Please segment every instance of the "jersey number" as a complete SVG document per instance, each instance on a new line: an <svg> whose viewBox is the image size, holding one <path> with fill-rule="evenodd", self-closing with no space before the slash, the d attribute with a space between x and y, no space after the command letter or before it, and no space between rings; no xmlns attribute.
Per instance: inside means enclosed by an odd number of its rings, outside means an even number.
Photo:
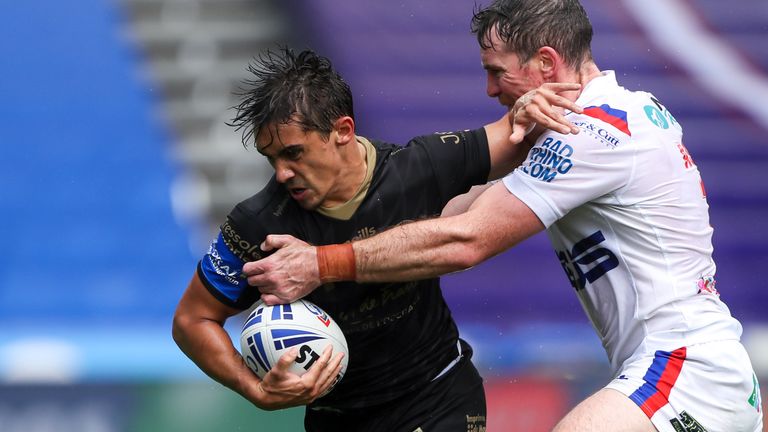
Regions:
<svg viewBox="0 0 768 432"><path fill-rule="evenodd" d="M578 291L584 289L587 281L591 283L603 276L604 274L618 266L619 262L616 256L607 248L596 247L606 239L601 231L597 231L588 237L579 241L575 244L570 252L566 251L558 251L557 256L573 287Z"/></svg>

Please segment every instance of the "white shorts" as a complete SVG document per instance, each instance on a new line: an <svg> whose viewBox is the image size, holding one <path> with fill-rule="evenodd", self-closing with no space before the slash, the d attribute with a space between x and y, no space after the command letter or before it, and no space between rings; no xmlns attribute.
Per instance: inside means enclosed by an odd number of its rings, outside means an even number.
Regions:
<svg viewBox="0 0 768 432"><path fill-rule="evenodd" d="M650 352L624 365L616 378L605 387L620 391L636 403L651 420L659 432L763 432L762 412L759 386L748 356L742 344L734 339L694 345L680 348L670 352L660 351Z"/></svg>

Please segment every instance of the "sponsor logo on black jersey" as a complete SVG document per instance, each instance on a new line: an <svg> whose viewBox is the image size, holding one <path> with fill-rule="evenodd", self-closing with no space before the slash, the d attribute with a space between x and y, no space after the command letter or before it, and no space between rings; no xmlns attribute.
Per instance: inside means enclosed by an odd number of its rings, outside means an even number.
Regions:
<svg viewBox="0 0 768 432"><path fill-rule="evenodd" d="M482 415L466 415L467 427L466 432L486 432L486 416Z"/></svg>
<svg viewBox="0 0 768 432"><path fill-rule="evenodd" d="M437 135L439 135L440 139L443 143L458 144L465 140L465 134L468 130L463 131L455 132L436 132Z"/></svg>
<svg viewBox="0 0 768 432"><path fill-rule="evenodd" d="M708 432L698 421L685 411L682 411L679 416L680 418L679 420L675 418L671 419L670 422L675 430L675 431L688 432Z"/></svg>
<svg viewBox="0 0 768 432"><path fill-rule="evenodd" d="M377 232L375 228L373 227L366 227L359 230L358 230L356 235L352 237L351 241L355 241L360 240L374 236Z"/></svg>
<svg viewBox="0 0 768 432"><path fill-rule="evenodd" d="M221 226L222 237L226 245L235 256L245 262L258 260L263 257L259 248L259 242L251 242L242 237L228 221Z"/></svg>
<svg viewBox="0 0 768 432"><path fill-rule="evenodd" d="M211 263L211 267L217 275L221 276L227 280L230 284L239 286L241 282L241 266L222 256L222 253L226 254L226 249L220 252L218 239L222 238L221 234L216 241L215 239L210 246L207 256Z"/></svg>
<svg viewBox="0 0 768 432"><path fill-rule="evenodd" d="M274 209L273 214L274 216L278 217L282 216L284 212L290 198L291 197L287 196L281 201L280 201Z"/></svg>

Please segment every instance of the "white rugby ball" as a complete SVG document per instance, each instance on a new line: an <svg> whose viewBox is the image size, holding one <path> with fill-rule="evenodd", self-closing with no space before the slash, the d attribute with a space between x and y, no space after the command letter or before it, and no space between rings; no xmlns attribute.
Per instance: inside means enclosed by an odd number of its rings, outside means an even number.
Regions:
<svg viewBox="0 0 768 432"><path fill-rule="evenodd" d="M318 306L306 300L299 300L289 304L269 306L259 300L245 321L240 337L241 353L250 369L261 378L275 365L280 357L293 347L298 348L298 357L289 370L298 375L302 375L308 371L329 344L333 346L333 353L343 352L342 368L334 383L334 386L340 381L346 371L349 355L347 343L342 331L333 319Z"/></svg>

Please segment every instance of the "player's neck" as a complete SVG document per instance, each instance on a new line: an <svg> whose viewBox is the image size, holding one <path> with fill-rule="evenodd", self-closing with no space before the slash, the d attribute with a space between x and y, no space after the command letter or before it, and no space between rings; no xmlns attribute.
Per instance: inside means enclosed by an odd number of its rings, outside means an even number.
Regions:
<svg viewBox="0 0 768 432"><path fill-rule="evenodd" d="M595 63L591 61L588 61L577 70L570 69L566 70L563 74L555 79L555 82L572 83L576 83L581 84L581 91L563 92L562 95L572 101L576 101L590 81L601 76L601 72Z"/></svg>
<svg viewBox="0 0 768 432"><path fill-rule="evenodd" d="M578 82L582 85L582 89L592 80L601 76L601 72L595 63L591 61L587 61L580 69L578 73Z"/></svg>
<svg viewBox="0 0 768 432"><path fill-rule="evenodd" d="M322 206L326 207L331 207L345 203L353 198L357 193L365 180L367 172L367 150L364 144L356 140L355 145L349 147L343 158L344 162L344 166L337 179L335 190Z"/></svg>

